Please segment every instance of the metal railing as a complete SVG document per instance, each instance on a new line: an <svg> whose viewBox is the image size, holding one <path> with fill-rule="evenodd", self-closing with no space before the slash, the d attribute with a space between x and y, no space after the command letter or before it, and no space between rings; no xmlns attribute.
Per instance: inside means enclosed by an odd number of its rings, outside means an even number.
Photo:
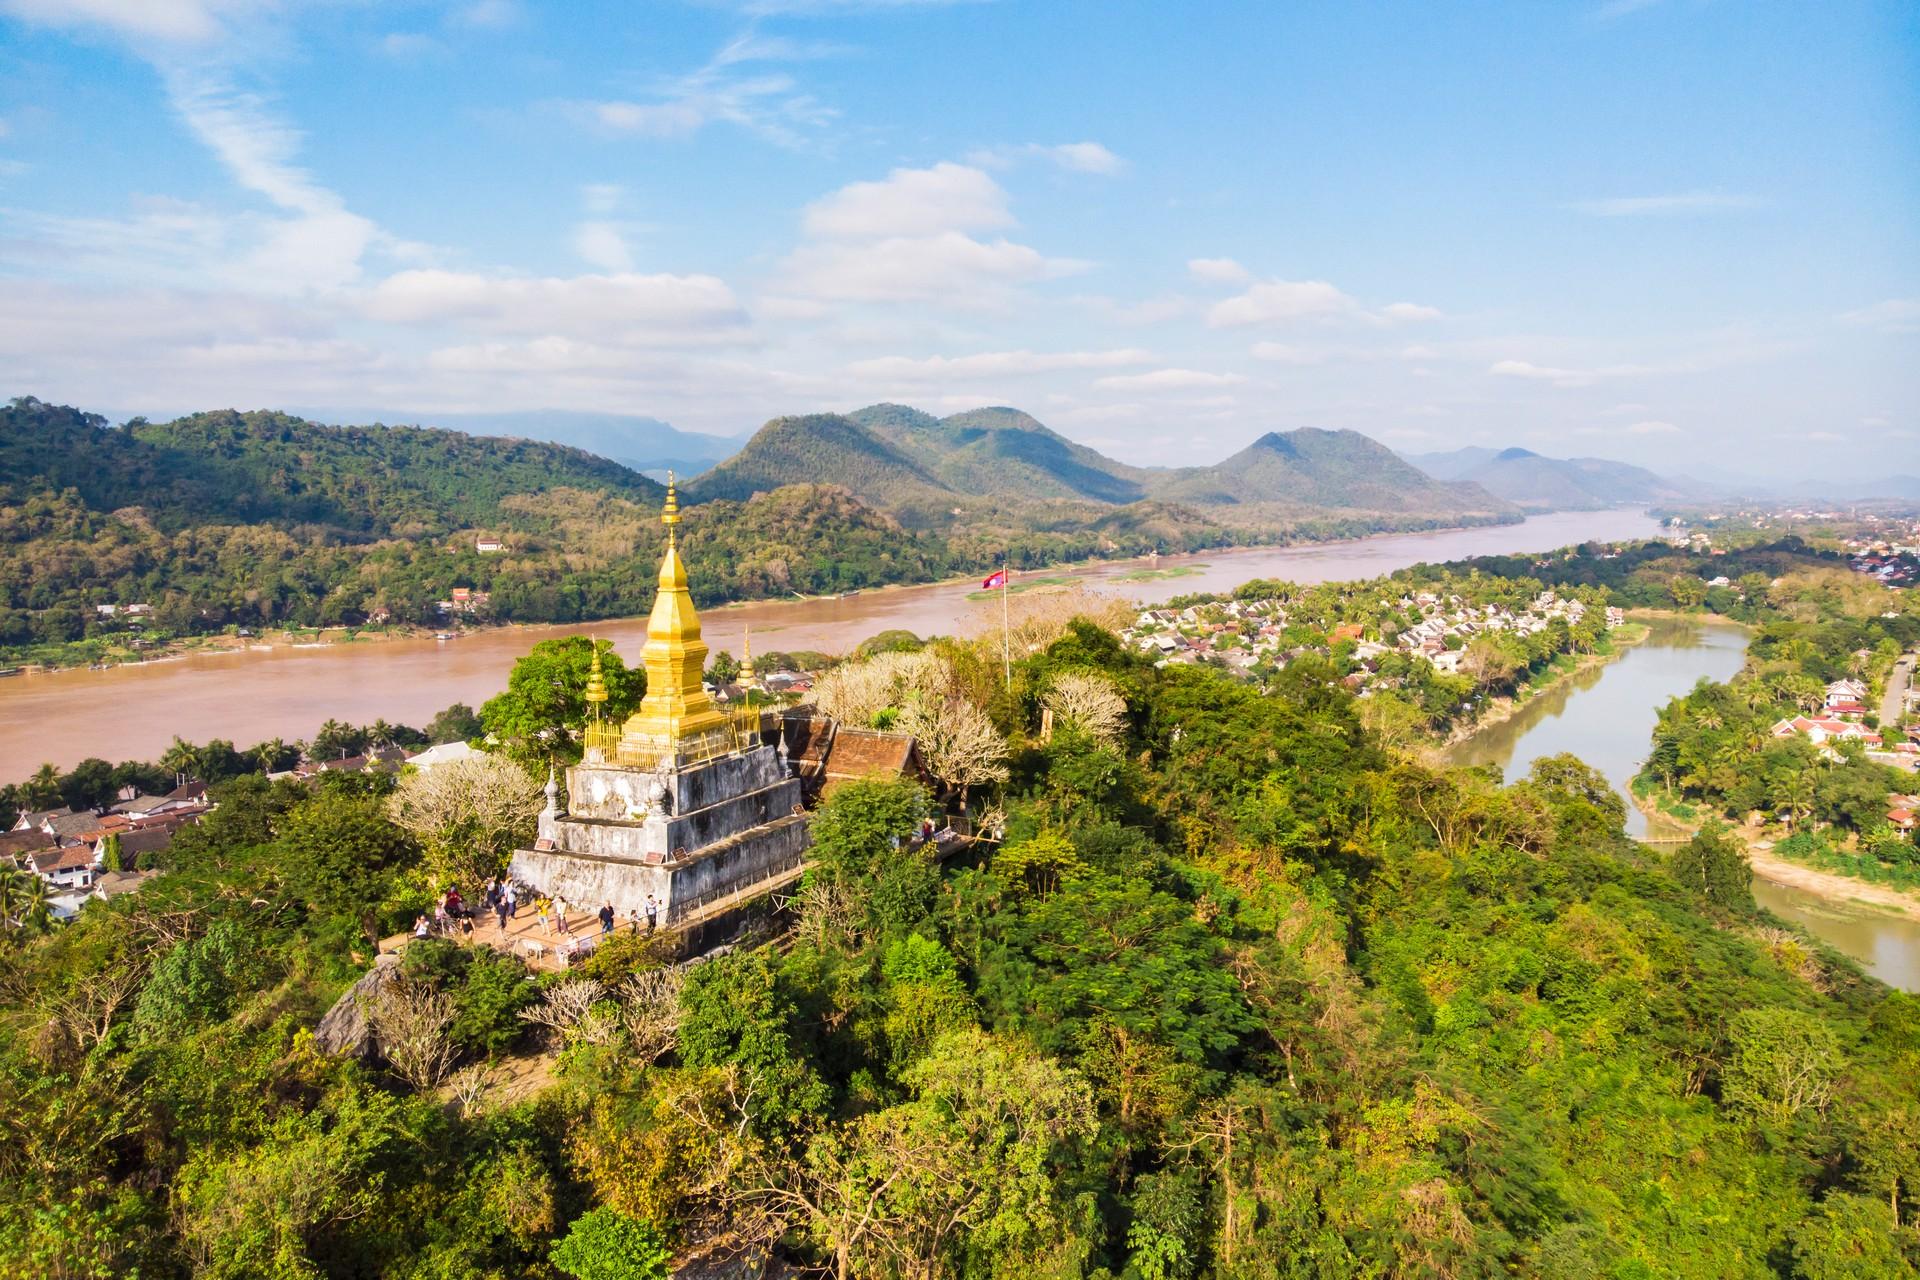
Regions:
<svg viewBox="0 0 1920 1280"><path fill-rule="evenodd" d="M702 763L746 750L756 745L765 725L762 708L744 707L726 710L727 723L724 728L678 744L673 752L661 752L625 744L622 726L602 723L588 725L583 736L588 761L615 764L622 767L653 771Z"/></svg>
<svg viewBox="0 0 1920 1280"><path fill-rule="evenodd" d="M689 899L677 899L669 904L667 919L668 924L682 921L710 905L730 898L750 896L753 890L767 882L781 877L804 865L806 860L803 852L785 856L765 869L751 881L697 895Z"/></svg>

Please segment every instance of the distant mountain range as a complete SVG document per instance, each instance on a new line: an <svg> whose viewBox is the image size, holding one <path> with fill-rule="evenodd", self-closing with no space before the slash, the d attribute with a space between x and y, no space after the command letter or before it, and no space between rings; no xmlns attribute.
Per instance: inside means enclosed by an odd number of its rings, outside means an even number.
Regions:
<svg viewBox="0 0 1920 1280"><path fill-rule="evenodd" d="M705 471L737 450L742 440L680 430L657 418L633 415L550 410L488 413L424 413L296 409L289 411L306 418L336 422L385 422L449 429L476 436L516 438L560 444L582 449L662 480L669 469L687 477Z"/></svg>
<svg viewBox="0 0 1920 1280"><path fill-rule="evenodd" d="M1708 497L1712 492L1697 482L1664 477L1638 466L1596 458L1555 459L1521 448L1468 447L1446 452L1406 455L1406 461L1437 478L1476 484L1495 496L1529 511L1594 509L1634 503L1684 502Z"/></svg>
<svg viewBox="0 0 1920 1280"><path fill-rule="evenodd" d="M1397 523L1499 519L1516 515L1515 507L1474 484L1435 480L1360 433L1306 428L1269 433L1222 463L1204 467L1146 468L1124 464L1059 435L1017 408L986 408L940 418L909 407L882 403L850 413L781 418L769 422L737 453L688 486L694 499L743 498L793 483L834 483L914 524L939 523L983 504L1066 504L1121 508L1148 502L1197 508L1205 517L1238 526L1283 526L1302 519L1363 516Z"/></svg>

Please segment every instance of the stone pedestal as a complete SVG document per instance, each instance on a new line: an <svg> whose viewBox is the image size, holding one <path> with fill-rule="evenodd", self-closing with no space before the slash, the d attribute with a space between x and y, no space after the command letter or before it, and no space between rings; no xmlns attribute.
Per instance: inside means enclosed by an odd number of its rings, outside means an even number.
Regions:
<svg viewBox="0 0 1920 1280"><path fill-rule="evenodd" d="M651 771L598 763L583 764L567 770L565 814L550 810L540 817L538 848L516 852L508 870L516 879L590 913L610 901L623 920L631 908L643 911L649 894L659 906L661 923L800 863L808 844L807 818L801 806L801 785L771 747L760 746L672 770Z"/></svg>

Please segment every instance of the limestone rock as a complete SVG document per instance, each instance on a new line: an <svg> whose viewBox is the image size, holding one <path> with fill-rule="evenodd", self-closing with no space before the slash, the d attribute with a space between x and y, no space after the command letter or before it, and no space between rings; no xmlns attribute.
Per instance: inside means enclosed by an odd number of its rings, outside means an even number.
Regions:
<svg viewBox="0 0 1920 1280"><path fill-rule="evenodd" d="M401 959L397 954L381 954L368 972L345 992L321 1019L314 1031L316 1043L326 1053L370 1059L376 1053L377 1045L366 1014L366 1006L376 989L394 973Z"/></svg>

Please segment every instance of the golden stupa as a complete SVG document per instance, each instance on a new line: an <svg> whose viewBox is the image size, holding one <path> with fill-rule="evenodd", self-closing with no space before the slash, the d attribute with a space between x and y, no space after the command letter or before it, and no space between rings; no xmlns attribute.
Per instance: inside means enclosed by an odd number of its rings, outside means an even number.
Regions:
<svg viewBox="0 0 1920 1280"><path fill-rule="evenodd" d="M675 484L670 473L662 520L669 537L659 572L657 596L650 616L642 656L648 687L640 706L620 730L618 762L649 767L705 759L735 747L732 719L717 707L702 683L708 651L690 594L686 572L677 548L676 528L681 521Z"/></svg>

